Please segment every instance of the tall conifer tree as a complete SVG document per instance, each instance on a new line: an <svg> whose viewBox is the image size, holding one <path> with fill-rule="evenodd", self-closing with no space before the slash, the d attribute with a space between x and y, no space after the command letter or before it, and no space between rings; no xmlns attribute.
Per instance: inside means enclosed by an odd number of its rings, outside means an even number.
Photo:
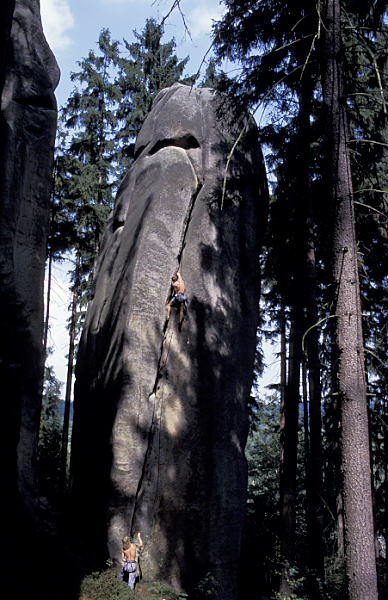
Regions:
<svg viewBox="0 0 388 600"><path fill-rule="evenodd" d="M159 91L179 81L188 83L192 78L181 79L189 57L180 60L175 53L176 44L174 39L162 44L162 38L164 34L164 27L153 19L147 19L146 24L141 33L134 31L134 35L137 41L130 43L124 40L127 55L119 59L119 70L118 83L122 96L118 113L121 125L117 137L121 147L122 167L125 171L130 164L133 154L134 143L144 121L151 109L153 100Z"/></svg>
<svg viewBox="0 0 388 600"><path fill-rule="evenodd" d="M349 136L343 73L343 54L341 50L341 20L339 0L323 0L320 4L323 26L321 53L323 98L325 125L325 150L328 196L331 201L333 240L334 313L336 321L337 374L341 424L341 455L344 522L345 560L348 594L349 600L377 600L377 581L375 555L369 447L369 433L366 394L361 303L358 270L352 183L349 150Z"/></svg>
<svg viewBox="0 0 388 600"><path fill-rule="evenodd" d="M112 80L112 72L118 64L119 54L119 43L111 40L109 30L103 29L99 37L98 44L99 53L90 51L88 57L79 62L80 71L71 75L72 80L78 82L80 86L75 88L62 110L61 118L64 125L68 130L73 132L68 145L62 152L62 167L61 182L65 189L62 194L66 197L66 209L68 218L73 221L75 233L75 268L73 274L71 313L69 328L70 341L69 345L68 368L65 397L65 409L62 444L61 463L61 474L63 483L66 479L68 439L75 342L80 314L78 308L79 301L87 300L92 275L98 253L101 236L108 215L112 207L112 187L116 180L115 173L116 161L114 135L118 121L116 113L121 94L116 82Z"/></svg>

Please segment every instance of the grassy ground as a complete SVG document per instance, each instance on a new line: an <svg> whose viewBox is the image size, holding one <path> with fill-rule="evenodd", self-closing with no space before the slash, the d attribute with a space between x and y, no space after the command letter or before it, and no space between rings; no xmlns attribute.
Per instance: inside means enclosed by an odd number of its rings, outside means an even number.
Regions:
<svg viewBox="0 0 388 600"><path fill-rule="evenodd" d="M82 585L79 600L109 600L114 598L120 600L180 600L181 597L173 590L167 586L164 586L157 583L151 584L142 581L138 582L134 591L130 590L126 584L118 581L113 574L106 571L97 576L93 584L90 578L86 578Z"/></svg>
<svg viewBox="0 0 388 600"><path fill-rule="evenodd" d="M131 591L126 583L119 581L112 569L107 565L105 556L99 559L85 540L77 540L68 536L59 514L47 513L40 521L39 531L20 527L17 532L12 526L1 552L3 577L9 584L9 592L5 599L17 600L110 600L184 600L185 595L180 596L172 588L156 583L137 582L135 592Z"/></svg>
<svg viewBox="0 0 388 600"><path fill-rule="evenodd" d="M130 590L127 584L118 580L114 572L107 566L100 563L90 554L85 553L83 548L76 548L57 535L50 535L39 533L32 542L29 560L22 560L15 570L11 569L8 574L12 583L9 588L9 598L13 600L23 599L34 600L163 600L184 600L184 596L180 596L172 589L157 583L138 582L135 591Z"/></svg>

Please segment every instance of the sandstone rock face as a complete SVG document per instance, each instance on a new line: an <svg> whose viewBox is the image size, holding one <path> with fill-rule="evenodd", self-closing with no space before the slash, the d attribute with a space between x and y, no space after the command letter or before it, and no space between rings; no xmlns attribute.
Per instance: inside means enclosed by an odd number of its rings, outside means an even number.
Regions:
<svg viewBox="0 0 388 600"><path fill-rule="evenodd" d="M0 24L2 37L1 56L0 166L0 338L0 371L2 386L1 452L2 482L7 494L2 494L3 514L21 509L28 517L34 519L37 499L36 455L43 367L42 361L43 291L46 245L49 217L54 145L57 113L54 93L59 77L59 70L43 34L40 18L39 0L16 0L14 4L6 2L6 17ZM19 518L14 520L13 527L20 521L20 511Z"/></svg>
<svg viewBox="0 0 388 600"><path fill-rule="evenodd" d="M209 571L221 586L221 599L236 597L236 573L245 508L247 478L244 451L248 427L247 403L251 388L259 303L260 272L259 265L261 231L266 219L267 192L264 167L253 120L248 121L244 150L237 148L229 166L225 203L221 210L221 189L227 155L242 126L228 127L216 117L216 102L212 91L177 84L159 93L134 147L136 160L123 181L105 231L94 286L94 297L89 306L77 361L72 456L72 504L81 527L89 527L106 534L110 557L119 563L122 536L141 532L145 546L141 564L144 578L158 577L179 589L191 590ZM171 290L171 277L179 267L187 288L189 312L179 332L174 308L166 328L166 306Z"/></svg>

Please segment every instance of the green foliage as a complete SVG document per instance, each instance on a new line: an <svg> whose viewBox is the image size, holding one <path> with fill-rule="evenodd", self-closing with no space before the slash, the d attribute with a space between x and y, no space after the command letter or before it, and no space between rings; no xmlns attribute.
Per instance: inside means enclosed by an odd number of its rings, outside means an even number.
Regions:
<svg viewBox="0 0 388 600"><path fill-rule="evenodd" d="M346 598L345 577L344 562L336 555L332 555L326 559L325 568L327 573L325 582L320 581L313 572L312 572L304 565L297 566L289 570L289 574L291 579L291 595L285 595L279 592L274 593L275 600L310 600L317 598L321 600L342 600ZM277 563L277 568L279 567L279 563Z"/></svg>
<svg viewBox="0 0 388 600"><path fill-rule="evenodd" d="M221 587L219 582L209 571L199 582L196 587L194 594L196 600L214 600L217 598Z"/></svg>
<svg viewBox="0 0 388 600"><path fill-rule="evenodd" d="M346 597L346 585L344 560L340 558L336 552L327 556L325 560L325 574L326 572L325 592L327 600L341 600Z"/></svg>
<svg viewBox="0 0 388 600"><path fill-rule="evenodd" d="M120 581L112 570L108 568L108 570L95 572L85 577L81 583L80 592L80 598L84 598L90 600L128 600L128 598L135 598L135 593L128 588L128 584Z"/></svg>
<svg viewBox="0 0 388 600"><path fill-rule="evenodd" d="M279 428L280 408L277 396L273 395L257 401L256 420L249 435L245 452L248 465L248 505L259 501L265 511L271 504L276 506L279 500L278 493L279 444Z"/></svg>
<svg viewBox="0 0 388 600"><path fill-rule="evenodd" d="M202 79L199 87L204 88L211 88L218 89L222 88L224 82L226 78L226 74L221 70L220 70L214 57L211 57L209 61L204 75Z"/></svg>
<svg viewBox="0 0 388 600"><path fill-rule="evenodd" d="M141 33L134 31L134 35L137 41L130 44L124 40L127 55L119 59L118 85L121 91L122 97L117 114L121 124L116 138L120 145L121 172L126 170L130 164L133 157L134 140L137 136L146 117L151 109L153 100L159 91L179 81L186 82L182 77L184 69L190 57L180 60L174 52L176 47L174 38L165 44L161 42L165 29L153 19L147 19L146 24Z"/></svg>
<svg viewBox="0 0 388 600"><path fill-rule="evenodd" d="M52 500L60 491L60 461L62 426L62 420L59 414L59 410L61 403L61 388L63 384L56 379L52 367L46 367L45 371L44 390L43 394L40 426L38 448L38 471L40 495L48 496Z"/></svg>
<svg viewBox="0 0 388 600"><path fill-rule="evenodd" d="M112 185L111 180L115 178L115 154L114 137L118 123L117 104L121 97L121 91L116 81L111 80L111 71L117 66L119 59L119 42L111 40L109 29L103 29L100 34L98 42L99 54L89 50L89 56L79 62L80 72L70 74L72 80L78 82L80 87L75 87L61 113L61 118L67 129L73 131L66 153L74 158L69 164L71 176L71 192L73 199L82 198L85 211L98 220L102 205L112 206ZM105 222L104 212L101 219Z"/></svg>
<svg viewBox="0 0 388 600"><path fill-rule="evenodd" d="M248 496L243 535L240 564L240 586L243 591L249 592L253 585L257 586L258 594L270 595L271 591L275 584L278 561L279 509L279 425L280 409L278 397L274 395L261 399L256 399L256 407L245 451L248 469Z"/></svg>
<svg viewBox="0 0 388 600"><path fill-rule="evenodd" d="M109 30L103 29L99 37L98 44L98 52L90 51L87 57L78 62L80 70L70 76L77 83L61 112L54 176L54 190L52 206L52 239L64 237L68 241L64 249L71 252L74 248L76 257L74 269L72 273L72 293L82 309L89 298L95 265L105 224L113 204L113 191L117 178L117 163L114 139L118 121L117 114L117 104L121 97L121 93L116 81L112 81L112 70L117 66L119 57L119 43L111 39ZM71 337L81 325L86 310L78 310L71 318Z"/></svg>
<svg viewBox="0 0 388 600"><path fill-rule="evenodd" d="M320 72L320 50L322 27L316 6L304 0L295 2L226 0L227 11L214 29L214 40L219 58L235 60L237 74L232 81L223 80L224 88L236 104L247 108L267 107L267 124L260 129L261 141L268 146L266 158L273 185L268 232L265 242L264 278L269 306L275 321L278 308L284 309L287 319L296 297L306 313L305 281L300 279L306 259L301 248L306 220L314 221L314 238L310 244L315 252L315 272L317 283L317 317L324 335L321 340L322 398L327 398L325 406L327 413L333 404L331 394L336 393L335 361L332 351L334 337L330 328L335 324L328 319L333 309L333 293L335 288L330 280L332 238L327 225L330 221L325 183L331 175L322 159L324 138ZM351 168L355 194L360 275L363 298L364 334L368 349L366 360L369 375L369 382L377 523L379 531L386 531L387 481L387 341L386 328L388 309L386 289L388 268L387 255L387 116L386 94L388 71L387 3L367 1L341 1L347 111L350 127ZM337 526L336 513L338 456L333 449L338 442L337 415L329 414L324 417L326 448L325 532L328 537ZM306 564L308 556L305 534L307 508L302 501L309 482L299 480L297 525L299 537L298 564ZM249 491L247 532L261 524L253 508L261 496ZM299 584L300 596L305 598L310 584L308 570L303 568ZM344 574L339 569L338 578L328 596L340 598ZM310 193L312 210L301 219L301 206ZM272 545L268 544L265 556L270 557ZM264 506L271 504L263 493ZM254 462L263 458L258 451ZM260 484L265 491L266 482L264 478ZM306 438L306 457L310 439ZM267 525L263 519L261 527L265 530ZM309 327L299 323L305 332ZM329 549L333 544L327 539ZM304 130L301 124L304 115Z"/></svg>
<svg viewBox="0 0 388 600"><path fill-rule="evenodd" d="M159 581L154 581L151 585L147 585L146 590L151 596L152 598L156 596L165 600L184 600L188 597L186 593L182 592L178 592L171 587L164 583Z"/></svg>

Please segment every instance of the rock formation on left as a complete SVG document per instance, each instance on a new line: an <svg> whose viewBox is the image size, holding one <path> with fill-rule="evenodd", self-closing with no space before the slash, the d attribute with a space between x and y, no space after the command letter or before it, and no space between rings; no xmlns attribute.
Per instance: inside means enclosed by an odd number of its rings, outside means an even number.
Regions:
<svg viewBox="0 0 388 600"><path fill-rule="evenodd" d="M42 31L39 0L5 0L0 7L0 82L1 100L0 123L0 353L1 408L0 455L2 489L0 513L8 533L15 533L36 519L37 496L36 458L43 370L43 293L47 238L49 223L50 201L57 109L54 91L59 80L59 69ZM13 551L3 525L2 532L2 549L9 559ZM20 560L20 551L13 559Z"/></svg>

